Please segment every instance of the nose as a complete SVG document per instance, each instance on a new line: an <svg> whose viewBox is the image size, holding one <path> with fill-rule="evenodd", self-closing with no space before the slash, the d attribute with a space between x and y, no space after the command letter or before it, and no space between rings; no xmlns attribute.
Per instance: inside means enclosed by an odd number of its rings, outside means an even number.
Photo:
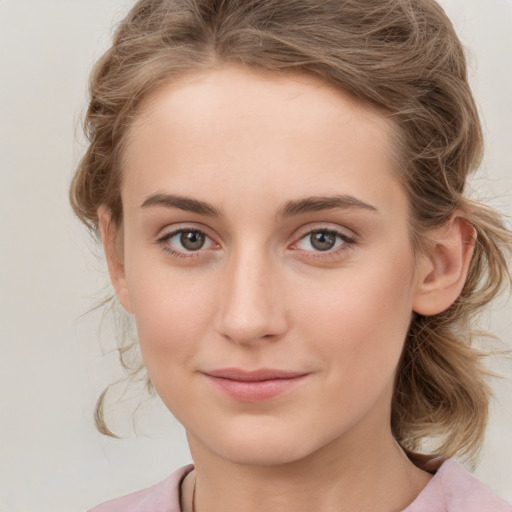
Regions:
<svg viewBox="0 0 512 512"><path fill-rule="evenodd" d="M255 251L247 250L242 253L233 255L222 274L222 282L219 288L219 302L216 319L216 331L229 340L238 344L252 344L256 342L275 340L286 332L288 327L286 315L286 307L283 301L283 291L280 287L279 270L277 263L272 264L271 259L266 253L255 257Z"/></svg>

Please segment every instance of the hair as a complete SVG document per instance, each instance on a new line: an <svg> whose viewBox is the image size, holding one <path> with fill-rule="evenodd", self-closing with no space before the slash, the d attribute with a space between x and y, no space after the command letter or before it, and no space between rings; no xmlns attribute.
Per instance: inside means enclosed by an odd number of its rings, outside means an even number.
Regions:
<svg viewBox="0 0 512 512"><path fill-rule="evenodd" d="M477 109L468 83L466 59L463 48L447 15L434 0L139 0L118 27L111 47L97 62L90 77L90 100L84 124L89 146L79 164L70 189L71 204L78 218L97 235L99 206L107 206L114 226L122 226L121 180L123 151L127 136L142 100L159 86L189 72L211 69L222 64L233 64L278 73L297 71L318 76L360 100L376 107L393 121L398 134L400 159L397 171L409 197L411 239L416 250L427 250L429 231L446 223L456 211L472 225L477 235L466 284L456 302L444 312L430 316L414 315L396 374L391 417L393 436L410 454L420 449L425 438L437 440L431 452L444 457L459 456L474 460L483 440L491 394L487 379L490 373L481 361L485 353L474 346L476 316L510 280L508 260L512 237L498 212L463 195L468 175L480 165L483 149L483 138ZM103 420L103 394L97 406L97 424L103 433L110 433ZM121 358L132 346L120 344Z"/></svg>

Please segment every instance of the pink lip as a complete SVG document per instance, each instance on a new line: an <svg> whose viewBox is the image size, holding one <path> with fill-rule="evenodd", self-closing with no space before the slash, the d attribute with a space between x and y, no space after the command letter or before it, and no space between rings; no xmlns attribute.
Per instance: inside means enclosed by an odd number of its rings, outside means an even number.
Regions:
<svg viewBox="0 0 512 512"><path fill-rule="evenodd" d="M308 374L301 372L293 372L275 369L261 369L252 371L248 371L236 368L221 369L204 372L204 373L216 387L233 398L243 401L257 401L270 399L291 390L301 382Z"/></svg>

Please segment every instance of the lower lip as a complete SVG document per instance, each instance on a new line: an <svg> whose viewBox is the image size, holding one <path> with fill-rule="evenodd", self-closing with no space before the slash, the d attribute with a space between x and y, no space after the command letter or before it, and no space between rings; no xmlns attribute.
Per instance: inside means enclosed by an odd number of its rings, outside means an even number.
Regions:
<svg viewBox="0 0 512 512"><path fill-rule="evenodd" d="M258 381L240 381L211 376L207 375L211 382L219 389L234 399L242 401L259 401L268 400L291 391L305 379L306 375L290 378L274 379Z"/></svg>

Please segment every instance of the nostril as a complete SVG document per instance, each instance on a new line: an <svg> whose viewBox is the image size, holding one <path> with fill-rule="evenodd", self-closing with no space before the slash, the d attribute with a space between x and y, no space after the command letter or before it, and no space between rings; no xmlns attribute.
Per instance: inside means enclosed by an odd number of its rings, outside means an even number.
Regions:
<svg viewBox="0 0 512 512"><path fill-rule="evenodd" d="M215 327L217 332L232 342L243 344L273 340L280 336L286 331L287 327L284 311L283 297L280 292L279 285L279 279L275 279L277 270L268 259L268 254L252 244L243 244L243 249L238 252L234 251L233 258L225 269L221 286L218 291L218 307Z"/></svg>

